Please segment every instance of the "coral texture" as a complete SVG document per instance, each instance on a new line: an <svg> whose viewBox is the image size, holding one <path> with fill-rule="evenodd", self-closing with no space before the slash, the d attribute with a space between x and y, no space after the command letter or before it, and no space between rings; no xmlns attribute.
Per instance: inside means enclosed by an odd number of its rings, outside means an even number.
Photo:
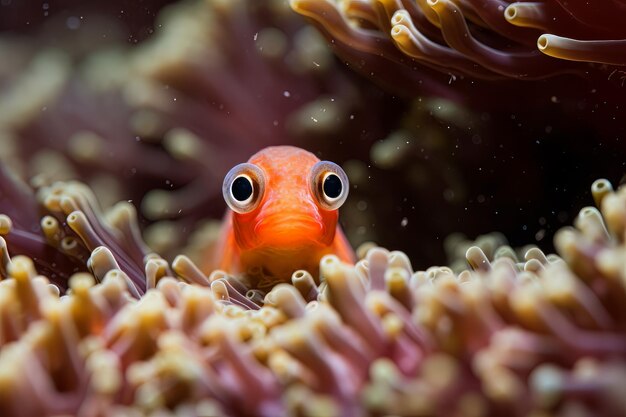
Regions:
<svg viewBox="0 0 626 417"><path fill-rule="evenodd" d="M66 295L47 277L39 274L32 259L19 252L9 255L5 243L14 240L9 216L0 218L3 245L0 290L0 413L4 416L57 415L178 415L333 416L400 415L404 416L617 415L625 414L626 360L626 240L626 188L614 192L607 180L594 183L592 193L601 209L583 208L573 227L561 230L555 239L560 257L531 248L520 262L510 250L500 250L493 261L476 245L465 252L470 268L457 274L445 266L414 272L406 254L365 246L359 252L362 259L354 266L343 264L332 254L321 259L319 278L301 270L293 274L292 285L282 283L266 293L245 286L245 280L217 271L206 277L183 255L171 263L144 253L140 240L134 235L132 213L125 204L106 217L96 210L83 184L59 184L38 193L50 214L43 219L45 233L61 237L70 233L54 223L64 216L75 243L64 247L65 253L84 262L85 271L72 274Z"/></svg>

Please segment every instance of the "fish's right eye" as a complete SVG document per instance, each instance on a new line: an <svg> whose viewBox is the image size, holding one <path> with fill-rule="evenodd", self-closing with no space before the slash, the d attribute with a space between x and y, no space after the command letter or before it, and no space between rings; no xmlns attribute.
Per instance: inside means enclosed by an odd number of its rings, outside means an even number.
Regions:
<svg viewBox="0 0 626 417"><path fill-rule="evenodd" d="M261 169L255 165L248 163L244 163L236 166L229 171L224 180L222 190L225 201L231 210L241 214L249 213L257 207L263 197L265 185L265 181L263 173Z"/></svg>

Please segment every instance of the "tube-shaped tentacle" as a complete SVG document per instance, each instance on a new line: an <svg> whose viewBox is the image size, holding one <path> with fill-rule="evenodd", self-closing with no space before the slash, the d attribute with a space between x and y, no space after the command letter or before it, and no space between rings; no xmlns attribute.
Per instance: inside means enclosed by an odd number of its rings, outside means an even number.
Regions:
<svg viewBox="0 0 626 417"><path fill-rule="evenodd" d="M573 61L592 62L622 66L626 65L626 40L580 40L562 37L550 34L544 34L539 37L537 41L537 46L540 51L545 54L553 57Z"/></svg>

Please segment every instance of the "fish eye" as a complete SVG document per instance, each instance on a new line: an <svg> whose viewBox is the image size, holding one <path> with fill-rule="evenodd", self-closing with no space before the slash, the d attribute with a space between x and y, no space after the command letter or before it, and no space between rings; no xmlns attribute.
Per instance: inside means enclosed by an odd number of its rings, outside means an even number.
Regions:
<svg viewBox="0 0 626 417"><path fill-rule="evenodd" d="M348 196L349 182L346 174L337 164L327 161L320 161L312 168L310 184L312 193L322 207L327 210L335 210L342 206Z"/></svg>
<svg viewBox="0 0 626 417"><path fill-rule="evenodd" d="M324 194L327 199L331 200L339 198L341 196L343 187L341 180L336 174L332 173L327 173L324 177L322 184L322 189Z"/></svg>
<svg viewBox="0 0 626 417"><path fill-rule="evenodd" d="M250 212L256 208L263 197L265 185L265 180L264 175L261 169L255 165L248 163L243 163L232 168L225 177L222 189L224 199L230 209L238 213L243 214Z"/></svg>
<svg viewBox="0 0 626 417"><path fill-rule="evenodd" d="M254 186L249 176L242 174L235 178L232 183L230 188L231 196L236 200L241 203L245 203L253 197Z"/></svg>

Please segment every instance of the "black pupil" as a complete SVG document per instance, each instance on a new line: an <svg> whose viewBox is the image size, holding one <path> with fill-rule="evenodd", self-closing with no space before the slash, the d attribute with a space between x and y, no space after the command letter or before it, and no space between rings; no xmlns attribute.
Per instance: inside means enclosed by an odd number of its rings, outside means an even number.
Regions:
<svg viewBox="0 0 626 417"><path fill-rule="evenodd" d="M238 201L242 202L246 200L251 196L253 192L253 188L251 182L247 178L243 177L237 177L233 182L231 188L232 194L234 198Z"/></svg>
<svg viewBox="0 0 626 417"><path fill-rule="evenodd" d="M323 185L323 190L325 195L330 198L336 198L340 196L342 191L342 183L339 177L334 174L329 174L325 179Z"/></svg>

